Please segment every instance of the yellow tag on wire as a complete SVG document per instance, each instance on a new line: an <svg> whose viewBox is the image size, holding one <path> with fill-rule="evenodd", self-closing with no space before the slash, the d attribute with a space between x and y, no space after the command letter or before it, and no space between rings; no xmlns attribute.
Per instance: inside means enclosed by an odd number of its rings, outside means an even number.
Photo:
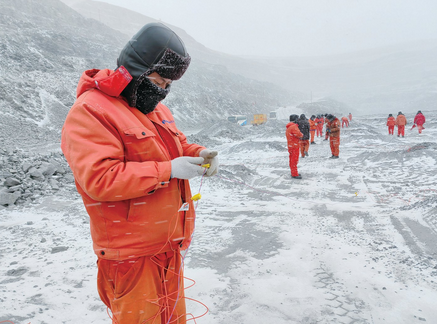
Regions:
<svg viewBox="0 0 437 324"><path fill-rule="evenodd" d="M210 164L204 164L200 166L204 168L209 168L210 166Z"/></svg>
<svg viewBox="0 0 437 324"><path fill-rule="evenodd" d="M201 194L199 193L191 197L191 200L196 201L201 199Z"/></svg>

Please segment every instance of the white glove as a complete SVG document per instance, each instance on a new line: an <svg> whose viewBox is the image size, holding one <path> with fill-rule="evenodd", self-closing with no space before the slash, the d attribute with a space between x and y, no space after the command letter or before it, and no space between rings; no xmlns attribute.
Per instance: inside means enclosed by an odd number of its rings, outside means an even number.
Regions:
<svg viewBox="0 0 437 324"><path fill-rule="evenodd" d="M203 162L203 158L199 157L190 157L185 156L179 157L171 160L171 178L188 179L198 176L202 175L205 169L200 166Z"/></svg>
<svg viewBox="0 0 437 324"><path fill-rule="evenodd" d="M212 176L216 174L217 174L218 170L219 162L217 157L218 153L217 151L212 151L207 149L203 149L205 150L200 151L199 156L203 158L204 158L203 164L210 164L210 166L207 170L205 176Z"/></svg>

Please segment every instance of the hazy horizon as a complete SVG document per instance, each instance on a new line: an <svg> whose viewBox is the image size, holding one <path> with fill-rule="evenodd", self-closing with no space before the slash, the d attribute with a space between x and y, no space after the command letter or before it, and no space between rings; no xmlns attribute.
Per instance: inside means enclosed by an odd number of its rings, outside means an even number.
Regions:
<svg viewBox="0 0 437 324"><path fill-rule="evenodd" d="M97 0L126 8L183 29L200 43L211 49L232 55L245 56L284 57L290 56L298 57L334 55L396 45L407 42L437 40L437 2L430 0L415 2L411 0L386 0L382 2L374 0L332 0L328 2L321 0L310 0L303 2L295 0L272 0L268 2L259 0L234 2L230 0L212 1L206 2L197 0L154 2L139 0Z"/></svg>

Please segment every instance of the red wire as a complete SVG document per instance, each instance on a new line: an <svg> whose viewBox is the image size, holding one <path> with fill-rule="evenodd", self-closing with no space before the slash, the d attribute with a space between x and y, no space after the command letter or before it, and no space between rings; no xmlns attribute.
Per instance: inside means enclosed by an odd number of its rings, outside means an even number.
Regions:
<svg viewBox="0 0 437 324"><path fill-rule="evenodd" d="M165 270L167 270L167 274L170 273L178 277L178 288L181 280L186 280L191 281L190 285L186 287L184 285L184 290L191 288L197 283L194 280L184 276L181 276L182 269L184 268L184 261L188 250L188 248L183 256L180 252L173 250L174 253L179 253L181 259L181 263L178 272L170 270L168 265L167 268L159 263L153 258L157 255L167 246L167 243L171 243L170 239L177 229L177 223L176 221L172 230L171 225L173 218L169 224L167 241L157 253L149 258L159 267L161 267L162 289L163 295L158 297L157 299L147 299L148 302L159 307L159 311L153 316L152 316L141 323L147 323L152 320L152 324L157 320L161 322L160 318L162 314L169 306L172 301L174 304L173 310L168 315L167 324L177 322L179 318L186 316L191 318L187 320L196 323L196 319L203 317L209 312L209 308L200 301L190 298L184 296L183 298L200 304L205 308L205 312L199 316L195 316L191 313L182 314L174 319L172 318L181 294L181 288L171 293L168 292L165 277ZM118 322L114 314L109 313L110 309L107 307L107 312L110 319L116 323ZM204 177L207 171L206 168L200 180L199 194L202 187ZM177 294L175 299L170 296L174 294ZM194 209L196 210L198 205L198 201L196 201L196 205Z"/></svg>

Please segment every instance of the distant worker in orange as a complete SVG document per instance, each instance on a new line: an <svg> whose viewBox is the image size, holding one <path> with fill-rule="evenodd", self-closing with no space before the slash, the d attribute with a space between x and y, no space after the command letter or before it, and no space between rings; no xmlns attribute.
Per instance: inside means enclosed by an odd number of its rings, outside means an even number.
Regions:
<svg viewBox="0 0 437 324"><path fill-rule="evenodd" d="M310 129L310 125L308 121L308 120L304 114L301 114L300 117L297 122L299 129L302 133L303 135L300 143L300 147L301 157L304 158L307 156L309 156L308 151L309 147Z"/></svg>
<svg viewBox="0 0 437 324"><path fill-rule="evenodd" d="M398 135L397 135L399 138L401 134L403 138L405 134L405 126L407 123L406 117L401 113L403 112L398 112L398 114L396 118L396 125L398 128Z"/></svg>
<svg viewBox="0 0 437 324"><path fill-rule="evenodd" d="M396 121L392 114L389 114L386 125L388 126L388 129L389 135L394 135L394 129L396 122Z"/></svg>
<svg viewBox="0 0 437 324"><path fill-rule="evenodd" d="M297 123L298 115L292 114L289 118L290 122L286 126L286 134L289 156L289 164L291 172L291 177L295 179L302 179L301 175L298 173L297 166L299 160L300 142L303 135L299 129Z"/></svg>
<svg viewBox="0 0 437 324"><path fill-rule="evenodd" d="M352 115L350 112L348 116L349 120L350 122L352 119Z"/></svg>
<svg viewBox="0 0 437 324"><path fill-rule="evenodd" d="M345 117L341 117L342 122L342 126L341 127L343 128L345 124L347 128L348 126L349 128L349 122L348 118L344 116Z"/></svg>
<svg viewBox="0 0 437 324"><path fill-rule="evenodd" d="M316 116L314 115L312 115L308 121L310 126L310 144L316 144L314 140L315 134L317 127L316 120Z"/></svg>
<svg viewBox="0 0 437 324"><path fill-rule="evenodd" d="M332 155L330 158L334 159L339 158L340 133L340 122L338 118L331 114L330 113L327 117L328 121L328 125L327 125L329 132L328 130L330 141L330 146Z"/></svg>
<svg viewBox="0 0 437 324"><path fill-rule="evenodd" d="M322 137L323 131L324 119L321 115L317 115L317 118L315 119L316 123L316 136L318 137Z"/></svg>
<svg viewBox="0 0 437 324"><path fill-rule="evenodd" d="M426 120L425 117L420 110L419 110L414 119L414 122L413 129L416 124L417 126L419 135L420 133L421 135L423 128L424 130L423 124L424 124Z"/></svg>

